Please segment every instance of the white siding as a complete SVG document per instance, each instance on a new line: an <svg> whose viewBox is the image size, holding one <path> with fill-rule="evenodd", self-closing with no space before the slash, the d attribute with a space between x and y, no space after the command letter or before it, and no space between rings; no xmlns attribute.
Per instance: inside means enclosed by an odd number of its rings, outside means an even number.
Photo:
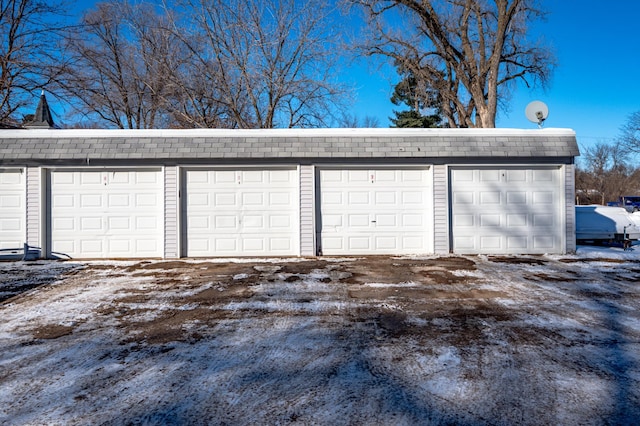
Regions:
<svg viewBox="0 0 640 426"><path fill-rule="evenodd" d="M300 256L312 256L316 255L315 240L315 223L314 219L315 203L315 190L314 167L310 165L302 165L300 168Z"/></svg>
<svg viewBox="0 0 640 426"><path fill-rule="evenodd" d="M29 257L40 257L42 254L42 241L41 237L43 229L42 226L42 215L44 214L42 193L43 179L43 173L41 168L37 167L28 167L26 174L26 203L27 207L26 214L26 235L29 252Z"/></svg>
<svg viewBox="0 0 640 426"><path fill-rule="evenodd" d="M564 165L565 181L564 183L565 187L565 207L566 247L565 252L572 253L576 251L576 247L575 206L575 165Z"/></svg>
<svg viewBox="0 0 640 426"><path fill-rule="evenodd" d="M164 169L164 258L176 258L180 257L179 244L179 219L178 215L179 209L179 198L178 193L179 189L178 176L178 167L174 166L166 166Z"/></svg>
<svg viewBox="0 0 640 426"><path fill-rule="evenodd" d="M434 208L434 251L438 254L446 254L450 252L449 215L449 191L447 175L447 167L443 165L434 166L433 178Z"/></svg>

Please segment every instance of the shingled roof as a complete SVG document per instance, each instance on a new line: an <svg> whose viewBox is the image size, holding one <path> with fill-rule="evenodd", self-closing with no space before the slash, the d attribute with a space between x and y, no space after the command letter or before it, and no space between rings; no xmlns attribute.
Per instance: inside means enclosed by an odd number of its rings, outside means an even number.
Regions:
<svg viewBox="0 0 640 426"><path fill-rule="evenodd" d="M386 159L503 158L571 159L579 154L575 133L567 129L544 129L528 130L506 129L316 129L236 130L207 129L187 130L55 130L34 129L30 130L0 130L0 164L66 162L75 163L79 161L96 160L107 161L142 160L159 164L167 161L200 162L227 160L293 160Z"/></svg>

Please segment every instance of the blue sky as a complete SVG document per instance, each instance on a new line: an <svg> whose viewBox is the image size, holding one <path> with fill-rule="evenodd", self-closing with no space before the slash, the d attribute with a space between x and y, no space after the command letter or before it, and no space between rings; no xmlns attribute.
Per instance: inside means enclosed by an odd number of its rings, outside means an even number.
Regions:
<svg viewBox="0 0 640 426"><path fill-rule="evenodd" d="M534 129L538 127L526 119L524 113L527 104L535 99L547 103L550 113L544 127L569 128L575 129L580 146L588 146L598 142L612 142L620 135L620 129L630 114L640 109L640 45L637 27L640 23L640 0L617 0L606 2L590 0L546 0L544 4L549 12L546 21L538 23L532 29L535 34L543 35L554 50L558 64L547 90L532 91L523 86L519 86L510 103L509 111L499 113L497 127ZM386 127L392 110L396 107L389 102L392 84L381 75L374 75L369 79L361 79L355 111L359 116L368 115L378 117L381 127Z"/></svg>
<svg viewBox="0 0 640 426"><path fill-rule="evenodd" d="M526 119L524 113L526 105L533 100L541 100L547 104L550 112L544 127L570 128L575 130L581 147L600 142L612 143L620 134L620 129L630 114L640 110L640 48L637 27L640 20L640 0L615 0L606 2L591 0L543 0L544 7L549 13L546 20L535 24L531 34L544 37L555 53L558 64L547 90L531 90L523 86L518 87L509 104L508 111L499 111L497 127L533 129L537 126ZM358 117L372 116L378 118L380 127L387 127L393 110L398 108L389 101L393 86L397 79L394 70L388 66L384 71L376 70L376 64L355 66L344 77L347 81L356 83L356 101L352 111ZM95 0L76 3L76 12L81 12L93 6Z"/></svg>

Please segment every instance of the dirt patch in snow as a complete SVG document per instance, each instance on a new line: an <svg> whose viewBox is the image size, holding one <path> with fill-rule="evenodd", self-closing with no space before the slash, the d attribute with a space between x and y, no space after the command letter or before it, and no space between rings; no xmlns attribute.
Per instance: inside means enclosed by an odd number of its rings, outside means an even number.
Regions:
<svg viewBox="0 0 640 426"><path fill-rule="evenodd" d="M510 256L488 256L488 259L493 262L515 264L541 265L547 264L547 260L540 257L532 257Z"/></svg>
<svg viewBox="0 0 640 426"><path fill-rule="evenodd" d="M379 257L328 259L263 259L222 262L201 260L64 263L56 262L0 264L2 287L14 292L0 307L4 322L0 326L0 423L21 424L342 424L352 422L364 424L538 424L629 423L640 417L640 290L637 285L637 261L605 262L604 258L582 259L547 256L501 256Z"/></svg>
<svg viewBox="0 0 640 426"><path fill-rule="evenodd" d="M36 339L55 339L71 334L75 328L72 326L68 326L57 324L45 324L47 325L42 325L31 330L32 335Z"/></svg>

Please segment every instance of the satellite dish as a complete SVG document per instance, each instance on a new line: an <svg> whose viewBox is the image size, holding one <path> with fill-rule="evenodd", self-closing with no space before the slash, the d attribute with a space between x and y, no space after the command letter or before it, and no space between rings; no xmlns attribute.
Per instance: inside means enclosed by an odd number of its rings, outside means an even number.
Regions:
<svg viewBox="0 0 640 426"><path fill-rule="evenodd" d="M527 106L525 110L525 114L528 120L532 122L537 123L539 128L541 128L543 122L547 119L549 112L547 105L543 102L539 101L531 101Z"/></svg>

